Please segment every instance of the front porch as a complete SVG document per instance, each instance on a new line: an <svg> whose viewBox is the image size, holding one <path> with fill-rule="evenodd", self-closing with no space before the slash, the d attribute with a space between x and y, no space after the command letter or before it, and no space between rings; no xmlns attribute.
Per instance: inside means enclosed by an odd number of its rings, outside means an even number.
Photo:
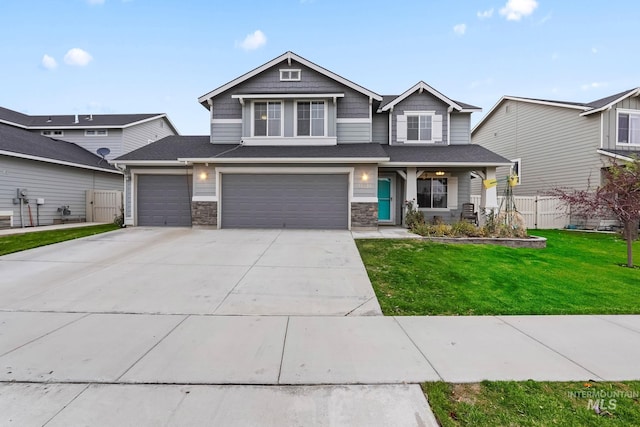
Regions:
<svg viewBox="0 0 640 427"><path fill-rule="evenodd" d="M381 167L378 171L378 225L404 225L404 217L407 209L411 204L422 213L428 222L437 222L452 223L460 220L463 204L471 202L471 173L481 176L486 184L482 186L482 195L480 205L473 206L481 219L483 212L498 209L498 203L496 186L491 184L495 179L496 167L467 168L437 167Z"/></svg>

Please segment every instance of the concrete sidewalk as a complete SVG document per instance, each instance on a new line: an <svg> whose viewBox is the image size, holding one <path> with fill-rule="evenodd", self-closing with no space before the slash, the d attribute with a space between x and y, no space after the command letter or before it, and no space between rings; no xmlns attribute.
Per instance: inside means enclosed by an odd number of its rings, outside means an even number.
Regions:
<svg viewBox="0 0 640 427"><path fill-rule="evenodd" d="M437 425L418 383L425 381L472 382L483 380L625 380L640 379L640 316L360 317L237 316L0 312L0 424L61 426L78 425L127 425L144 426L167 425L303 425L432 426Z"/></svg>
<svg viewBox="0 0 640 427"><path fill-rule="evenodd" d="M353 384L398 384L442 380L449 382L475 382L483 380L640 380L640 316L528 316L464 317L349 317L225 316L56 313L1 312L0 319L2 340L0 344L0 380L6 382L206 384L300 385Z"/></svg>

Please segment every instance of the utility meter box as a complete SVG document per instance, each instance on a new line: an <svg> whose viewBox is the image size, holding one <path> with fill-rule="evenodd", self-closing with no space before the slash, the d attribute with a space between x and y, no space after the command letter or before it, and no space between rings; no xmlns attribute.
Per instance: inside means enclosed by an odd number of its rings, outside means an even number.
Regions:
<svg viewBox="0 0 640 427"><path fill-rule="evenodd" d="M37 205L44 205L45 203L45 199L43 198L38 198L36 199Z"/></svg>

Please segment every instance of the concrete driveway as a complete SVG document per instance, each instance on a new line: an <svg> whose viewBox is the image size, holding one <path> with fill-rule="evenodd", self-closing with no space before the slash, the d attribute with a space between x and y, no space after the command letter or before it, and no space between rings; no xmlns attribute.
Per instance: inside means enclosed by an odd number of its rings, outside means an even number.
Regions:
<svg viewBox="0 0 640 427"><path fill-rule="evenodd" d="M240 230L209 230L146 228L130 228L119 231L0 257L0 310L106 313L253 315L381 315L380 309L351 234L346 231Z"/></svg>

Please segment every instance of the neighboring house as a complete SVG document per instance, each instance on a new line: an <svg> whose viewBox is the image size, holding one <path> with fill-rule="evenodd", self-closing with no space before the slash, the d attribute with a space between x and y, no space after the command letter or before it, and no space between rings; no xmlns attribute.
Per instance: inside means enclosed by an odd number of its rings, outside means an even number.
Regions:
<svg viewBox="0 0 640 427"><path fill-rule="evenodd" d="M110 160L155 141L171 135L177 135L178 131L165 114L99 114L77 115L47 115L31 116L0 107L0 122L49 137L74 143L93 153L97 153L97 149L104 148L110 149L105 159Z"/></svg>
<svg viewBox="0 0 640 427"><path fill-rule="evenodd" d="M556 187L568 187L578 189L594 188L602 184L601 170L610 164L612 159L631 160L634 155L640 156L640 88L635 88L588 103L566 102L507 96L502 97L472 130L472 143L489 149L511 160L513 171L518 173L519 183L514 189L514 194L520 196L531 196L540 195ZM499 192L506 184L506 177L510 172L508 167L498 168ZM473 180L472 194L480 194L481 189L480 180Z"/></svg>
<svg viewBox="0 0 640 427"><path fill-rule="evenodd" d="M122 173L107 162L111 159L165 137L177 134L177 130L165 114L133 114L32 116L0 107L0 226L47 225L59 220L81 220L92 217L87 214L85 203L85 190L122 190ZM29 204L13 203L19 189L27 189ZM69 206L68 215L62 215L58 210L63 206ZM44 204L37 204L38 199L44 199ZM21 205L23 209L22 220L20 213Z"/></svg>
<svg viewBox="0 0 640 427"><path fill-rule="evenodd" d="M122 173L102 158L75 144L50 138L21 128L0 123L0 226L12 227L47 225L63 220L82 220L86 219L85 202L85 190L122 190ZM19 199L19 190L24 190L23 198Z"/></svg>
<svg viewBox="0 0 640 427"><path fill-rule="evenodd" d="M125 221L130 225L246 227L251 228L307 228L332 229L374 228L381 224L401 224L405 200L414 200L427 218L439 217L448 222L459 220L462 203L470 201L470 172L492 177L497 167L509 165L509 161L480 146L470 144L470 115L480 108L450 99L421 81L399 96L382 96L290 52L286 53L200 97L199 102L210 111L211 133L207 136L171 136L117 158L112 163L125 170ZM495 208L496 196L495 188L485 191L485 205Z"/></svg>

